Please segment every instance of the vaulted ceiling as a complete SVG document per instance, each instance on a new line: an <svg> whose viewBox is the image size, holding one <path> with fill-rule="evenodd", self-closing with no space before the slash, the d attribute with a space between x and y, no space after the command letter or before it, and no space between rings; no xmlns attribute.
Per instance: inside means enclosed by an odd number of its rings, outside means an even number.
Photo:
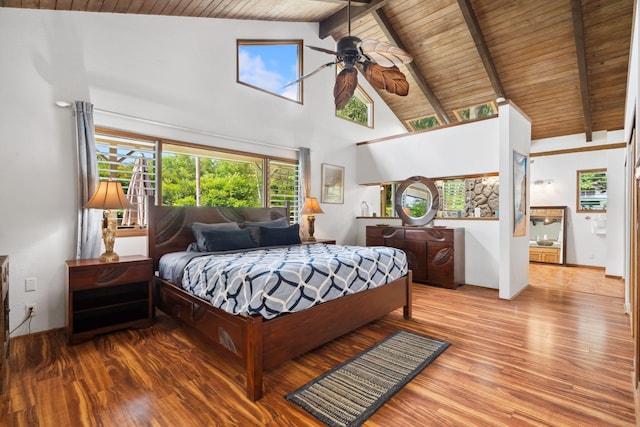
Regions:
<svg viewBox="0 0 640 427"><path fill-rule="evenodd" d="M406 50L414 57L413 62L400 67L410 84L409 94L404 98L381 91L381 96L402 122L436 114L442 123L456 122L454 110L493 101L500 96L512 100L532 121L532 139L538 139L580 133L585 133L589 142L594 131L623 129L624 112L634 0L351 0L351 34L360 38L387 41ZM170 15L181 16L319 23L319 36L337 39L347 35L346 0L0 0L0 6L9 7L72 10L95 12ZM305 64L306 72L322 64Z"/></svg>

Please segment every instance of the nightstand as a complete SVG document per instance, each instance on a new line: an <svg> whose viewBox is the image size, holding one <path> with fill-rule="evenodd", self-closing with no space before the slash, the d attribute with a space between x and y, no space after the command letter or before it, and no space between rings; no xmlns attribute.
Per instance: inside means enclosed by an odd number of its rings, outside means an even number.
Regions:
<svg viewBox="0 0 640 427"><path fill-rule="evenodd" d="M153 268L152 259L144 256L122 256L118 262L104 262L94 259L66 261L67 271L66 328L68 344L74 344L90 339L96 335L128 327L149 327L153 321L152 288Z"/></svg>

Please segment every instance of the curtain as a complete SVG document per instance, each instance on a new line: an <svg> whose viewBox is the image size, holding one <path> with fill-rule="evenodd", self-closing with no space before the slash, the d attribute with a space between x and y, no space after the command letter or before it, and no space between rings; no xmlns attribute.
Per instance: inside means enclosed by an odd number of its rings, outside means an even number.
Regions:
<svg viewBox="0 0 640 427"><path fill-rule="evenodd" d="M76 101L74 105L74 111L76 126L76 134L78 153L78 213L78 222L76 252L76 259L98 258L100 252L101 228L101 221L100 212L89 209L84 209L83 206L93 194L98 184L98 179L93 112L93 106L90 102Z"/></svg>
<svg viewBox="0 0 640 427"><path fill-rule="evenodd" d="M299 202L300 210L304 205L305 198L311 196L311 174L310 149L306 147L299 147L298 159L299 175ZM301 236L308 236L307 224L304 221L300 221Z"/></svg>

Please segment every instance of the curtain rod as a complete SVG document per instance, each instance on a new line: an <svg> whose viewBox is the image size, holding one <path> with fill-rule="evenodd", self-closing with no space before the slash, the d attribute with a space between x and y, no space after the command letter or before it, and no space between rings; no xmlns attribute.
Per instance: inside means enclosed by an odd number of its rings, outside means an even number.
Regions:
<svg viewBox="0 0 640 427"><path fill-rule="evenodd" d="M215 133L198 129L165 123L153 120L116 112L95 108L94 111L100 113L113 116L125 118L149 124L157 125L173 129L185 131L219 138L269 147L273 148L293 151L298 152L299 148L288 147L280 145L257 141L253 140ZM72 107L71 103L63 101L56 101L55 104L59 107L65 108Z"/></svg>

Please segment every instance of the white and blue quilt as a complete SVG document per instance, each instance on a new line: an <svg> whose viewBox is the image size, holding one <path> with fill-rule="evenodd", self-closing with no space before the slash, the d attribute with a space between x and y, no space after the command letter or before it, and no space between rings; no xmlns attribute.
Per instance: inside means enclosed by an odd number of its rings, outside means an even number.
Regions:
<svg viewBox="0 0 640 427"><path fill-rule="evenodd" d="M316 243L279 247L264 248L241 252L209 254L193 257L186 265L179 280L183 288L191 293L232 314L247 315L260 315L268 319L283 313L296 312L318 304L351 294L387 284L407 274L408 266L405 252L394 248L347 246Z"/></svg>

